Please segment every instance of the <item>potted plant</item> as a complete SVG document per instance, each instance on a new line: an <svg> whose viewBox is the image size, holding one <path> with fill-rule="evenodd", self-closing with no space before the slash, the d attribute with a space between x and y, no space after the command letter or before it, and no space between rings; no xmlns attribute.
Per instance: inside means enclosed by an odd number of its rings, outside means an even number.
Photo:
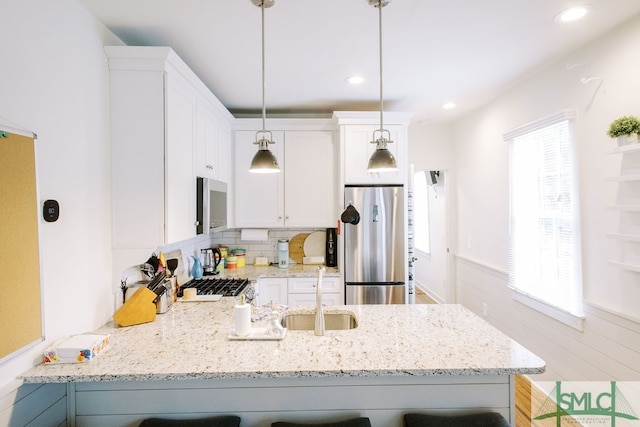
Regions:
<svg viewBox="0 0 640 427"><path fill-rule="evenodd" d="M611 123L607 133L612 138L616 138L618 142L618 145L625 145L638 142L638 135L640 132L640 119L634 116L624 116L615 120Z"/></svg>

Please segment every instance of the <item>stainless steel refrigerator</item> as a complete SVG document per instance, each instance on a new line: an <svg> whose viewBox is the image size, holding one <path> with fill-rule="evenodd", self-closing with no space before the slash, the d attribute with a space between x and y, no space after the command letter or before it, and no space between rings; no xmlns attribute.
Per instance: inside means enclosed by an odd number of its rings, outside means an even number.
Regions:
<svg viewBox="0 0 640 427"><path fill-rule="evenodd" d="M405 281L406 261L404 192L403 186L393 185L380 185L360 186L346 185L344 198L345 210L341 218L344 223L344 275L346 304L404 304L406 300L406 285Z"/></svg>

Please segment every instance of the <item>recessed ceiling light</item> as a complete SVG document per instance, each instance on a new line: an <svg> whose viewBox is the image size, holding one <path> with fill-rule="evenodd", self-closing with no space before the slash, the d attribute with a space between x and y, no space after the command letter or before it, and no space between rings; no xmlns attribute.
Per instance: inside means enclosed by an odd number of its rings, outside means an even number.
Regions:
<svg viewBox="0 0 640 427"><path fill-rule="evenodd" d="M357 85L362 83L364 82L364 78L360 76L354 75L355 76L351 76L345 79L346 82L353 85Z"/></svg>
<svg viewBox="0 0 640 427"><path fill-rule="evenodd" d="M443 103L442 108L447 110L454 109L456 106L456 104L452 102L448 102L444 104Z"/></svg>
<svg viewBox="0 0 640 427"><path fill-rule="evenodd" d="M590 6L586 5L582 5L580 6L575 6L565 10L561 12L556 16L556 20L563 22L572 22L580 19L586 16L589 11Z"/></svg>

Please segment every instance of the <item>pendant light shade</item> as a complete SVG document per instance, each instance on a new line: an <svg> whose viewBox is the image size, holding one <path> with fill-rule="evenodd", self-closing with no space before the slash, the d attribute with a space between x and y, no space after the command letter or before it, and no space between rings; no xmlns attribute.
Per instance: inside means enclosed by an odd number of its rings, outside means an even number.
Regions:
<svg viewBox="0 0 640 427"><path fill-rule="evenodd" d="M257 173L276 173L280 171L280 169L276 158L272 152L268 148L268 143L274 144L271 137L269 138L262 138L258 139L258 134L262 133L263 135L267 133L271 136L271 132L267 131L257 132L256 141L258 142L259 148L252 160L250 168L250 172Z"/></svg>
<svg viewBox="0 0 640 427"><path fill-rule="evenodd" d="M273 140L271 132L266 130L265 121L266 123L265 83L265 53L264 10L274 5L274 0L251 0L253 4L261 8L262 16L262 41L261 45L262 55L262 131L257 132L254 144L258 145L258 151L253 157L249 171L253 173L275 173L280 172L280 170L276 157L268 148L268 144L276 144Z"/></svg>
<svg viewBox="0 0 640 427"><path fill-rule="evenodd" d="M387 130L378 131L374 131L374 139L373 143L376 143L376 149L369 159L367 171L370 172L391 172L397 170L397 165L396 160L392 153L388 150L387 145L390 141L389 138L384 138L385 131L390 137L389 131ZM375 138L376 133L380 133L380 138L376 139Z"/></svg>
<svg viewBox="0 0 640 427"><path fill-rule="evenodd" d="M380 128L373 132L373 139L371 143L376 144L376 149L369 160L367 172L391 172L397 170L397 163L395 158L392 153L387 149L387 144L394 142L390 139L390 132L384 128L383 121L383 98L382 47L382 8L390 3L391 0L368 0L369 4L378 8L379 16L379 33L380 89Z"/></svg>

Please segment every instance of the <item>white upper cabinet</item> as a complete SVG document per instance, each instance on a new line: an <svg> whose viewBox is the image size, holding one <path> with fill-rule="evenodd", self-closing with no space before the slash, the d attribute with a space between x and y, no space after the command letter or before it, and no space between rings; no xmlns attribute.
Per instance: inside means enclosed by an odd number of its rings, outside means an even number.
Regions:
<svg viewBox="0 0 640 427"><path fill-rule="evenodd" d="M338 217L336 211L336 190L337 180L333 132L328 131L286 131L284 145L286 167L284 175L285 191L285 226L293 228L310 227L335 227L336 221Z"/></svg>
<svg viewBox="0 0 640 427"><path fill-rule="evenodd" d="M109 56L111 109L111 132L113 223L113 243L115 249L153 249L157 246L195 236L195 186L193 166L193 150L195 138L196 108L197 92L170 62L177 58L169 48L160 48L142 51L124 46L104 48Z"/></svg>
<svg viewBox="0 0 640 427"><path fill-rule="evenodd" d="M190 69L169 47L154 47L106 46L105 51L108 57L110 74L113 244L114 252L114 273L121 274L122 269L145 260L141 256L147 256L159 246L187 239L196 235L195 218L195 176L204 170L211 172L211 176L230 182L231 122L233 118ZM213 169L205 168L211 164Z"/></svg>
<svg viewBox="0 0 640 427"><path fill-rule="evenodd" d="M217 179L218 171L217 165L218 161L217 150L218 152L218 138L217 131L218 125L214 109L209 104L206 100L200 99L197 103L197 125L195 155L194 163L197 176L208 178Z"/></svg>
<svg viewBox="0 0 640 427"><path fill-rule="evenodd" d="M231 122L226 118L221 118L218 116L216 131L217 137L217 170L216 179L227 183L231 189L233 181L233 139ZM228 218L232 218L233 216L229 214Z"/></svg>
<svg viewBox="0 0 640 427"><path fill-rule="evenodd" d="M195 141L196 125L196 106L197 92L183 79L179 76L167 73L165 79L165 104L166 109L165 124L166 128L165 151L165 194L166 198L165 207L165 242L174 242L190 238L195 234L195 184L193 162L193 153Z"/></svg>
<svg viewBox="0 0 640 427"><path fill-rule="evenodd" d="M221 115L207 98L199 98L197 104L197 122L196 143L194 163L197 176L214 179L231 184L232 176L232 166L231 162L232 144L231 124L227 117L221 117Z"/></svg>
<svg viewBox="0 0 640 427"><path fill-rule="evenodd" d="M265 227L279 228L284 226L284 150L284 132L272 132L273 139L276 143L268 146L276 157L281 169L280 173L249 173L249 168L258 146L253 144L256 135L256 131L236 131L235 136L236 172L235 177L236 219L236 227L258 228Z"/></svg>
<svg viewBox="0 0 640 427"><path fill-rule="evenodd" d="M337 201L337 162L336 147L332 129L304 129L305 126L290 120L282 124L283 131L273 131L273 138L277 144L268 146L276 156L281 169L281 173L271 174L255 174L249 172L250 163L257 150L257 145L253 144L255 137L255 131L239 130L235 132L236 174L235 190L236 200L236 227L270 227L275 228L334 227L338 216L336 211Z"/></svg>
<svg viewBox="0 0 640 427"><path fill-rule="evenodd" d="M390 132L391 143L387 147L396 159L398 167L396 172L374 173L367 172L368 161L377 146L373 142L374 132L380 128L379 113L371 112L334 112L334 118L338 125L340 133L340 147L342 171L344 179L344 184L406 184L407 180L408 166L407 154L408 150L408 141L407 128L411 114L399 113L389 113L385 114L384 128ZM375 137L380 137L378 132Z"/></svg>

